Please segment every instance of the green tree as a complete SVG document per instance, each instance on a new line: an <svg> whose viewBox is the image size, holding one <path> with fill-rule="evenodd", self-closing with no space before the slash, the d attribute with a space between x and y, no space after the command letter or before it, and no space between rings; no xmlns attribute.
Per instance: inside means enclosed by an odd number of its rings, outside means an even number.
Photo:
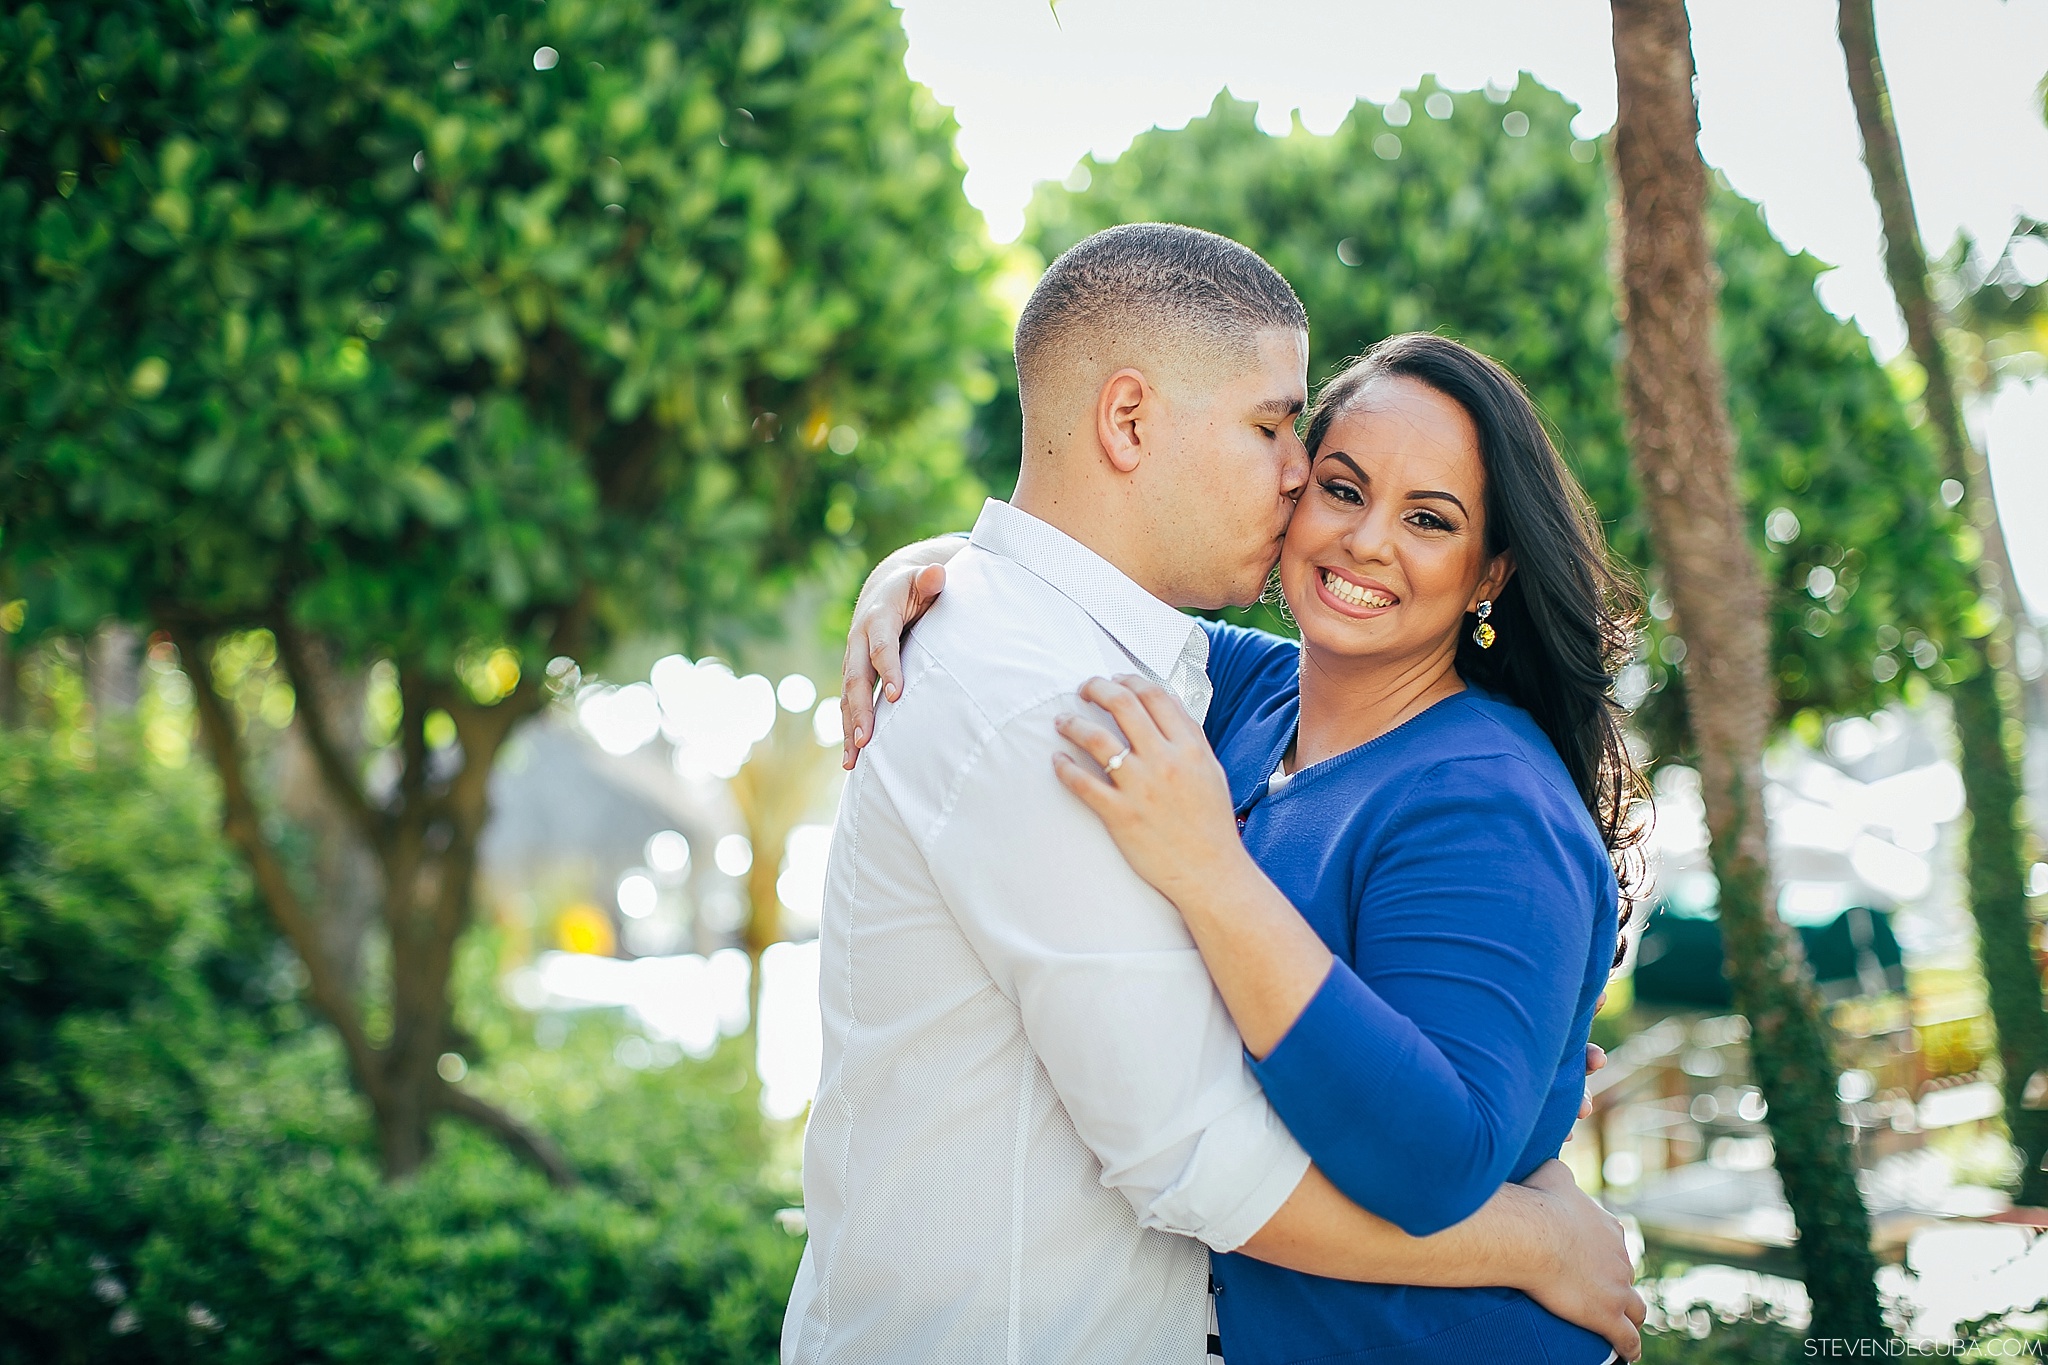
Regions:
<svg viewBox="0 0 2048 1365"><path fill-rule="evenodd" d="M2022 611L1985 465L1963 421L1962 397L1942 334L1947 327L1934 298L1886 83L1871 0L1840 0L1838 30L1863 142L1864 158L1883 222L1887 274L1905 323L1910 350L1924 372L1923 404L1948 477L1958 483L1984 552L1976 557L1985 607L1976 628L1965 632L1963 666L1952 692L1971 821L1967 857L1970 895L1998 1038L2007 1125L2022 1159L2018 1198L2027 1205L2048 1206L2048 1096L2048 1021L2027 907L2020 751L2024 741L2021 682L2015 667L2013 618ZM2022 303L1999 292L2010 316Z"/></svg>
<svg viewBox="0 0 2048 1365"><path fill-rule="evenodd" d="M1220 95L1208 114L1179 130L1146 132L1113 162L1084 161L1088 188L1039 187L1023 241L1048 260L1085 235L1116 222L1166 218L1227 234L1259 250L1292 281L1312 317L1312 378L1321 378L1383 335L1438 328L1500 359L1527 384L1601 512L1616 552L1662 582L1642 514L1613 373L1620 340L1609 255L1609 178L1604 147L1572 136L1573 104L1526 78L1512 91L1448 93L1429 80L1383 108L1360 103L1332 135L1267 136L1255 125L1255 106ZM1711 234L1723 280L1721 342L1752 538L1769 575L1777 720L1816 735L1820 716L1870 713L1894 699L1918 700L1953 676L1957 622L1969 618L1976 594L1955 555L1968 530L1938 499L1939 468L1858 329L1830 315L1813 291L1824 265L1777 244L1757 207L1719 186L1710 195ZM1682 664L1687 644L1671 630L1668 594L1652 595L1652 638L1634 685L1646 692L1636 717L1662 759L1689 753ZM997 488L1015 479L1014 397L984 406L973 440L976 471Z"/></svg>
<svg viewBox="0 0 2048 1365"><path fill-rule="evenodd" d="M885 0L478 3L312 0L255 7L116 4L11 7L0 30L0 569L28 640L119 618L168 630L193 681L201 735L222 780L224 822L372 1106L387 1176L419 1168L439 1114L480 1123L561 1180L570 1172L548 1139L438 1071L455 1038L447 982L471 899L491 766L509 734L625 630L699 634L716 622L758 618L795 578L850 573L868 536L892 544L930 520L957 521L969 486L955 438L985 378L984 234L961 192L950 115L904 75L901 23ZM294 878L251 765L245 716L225 692L229 662L273 651L327 790L379 864L391 982L375 1001L351 993L318 941L321 889ZM396 688L362 763L332 706L336 673L380 661Z"/></svg>
<svg viewBox="0 0 2048 1365"><path fill-rule="evenodd" d="M1717 342L1720 282L1708 239L1708 171L1700 153L1690 21L1683 0L1612 0L1619 111L1613 139L1620 213L1619 269L1625 310L1622 391L1651 542L1666 572L1675 613L1694 641L1688 673L1700 684L1689 698L1728 974L1751 1029L1750 1050L1769 1116L1778 1172L1799 1232L1798 1253L1812 1304L1810 1337L1881 1345L1887 1335L1875 1287L1876 1260L1849 1147L1836 1116L1835 1070L1816 992L1797 941L1778 918L1765 812L1763 757L1770 730L1772 686L1767 589L1744 527L1749 514L1738 477L1736 436Z"/></svg>

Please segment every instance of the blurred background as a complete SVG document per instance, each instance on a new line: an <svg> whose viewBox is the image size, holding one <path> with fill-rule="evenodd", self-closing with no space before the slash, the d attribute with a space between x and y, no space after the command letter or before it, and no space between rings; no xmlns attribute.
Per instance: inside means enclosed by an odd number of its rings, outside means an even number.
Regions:
<svg viewBox="0 0 2048 1365"><path fill-rule="evenodd" d="M2019 1L1875 6L1942 352L1933 374L1903 325L1831 4L1695 6L1692 19L1729 412L1752 549L1768 586L1771 920L1801 944L1834 1097L1775 1113L1735 988L1749 940L1724 935L1679 627L1632 461L1620 382L1614 53L1606 4L871 0L269 0L254 4L53 3L0 13L0 1361L771 1360L803 1235L800 1134L819 1069L816 926L839 786L838 647L861 575L898 543L966 525L1015 482L1019 428L1009 328L1046 261L1101 226L1163 218L1230 234L1290 278L1313 319L1312 381L1388 333L1439 329L1501 359L1527 383L1649 600L1645 639L1618 686L1655 789L1640 926L1595 1032L1613 1058L1564 1157L1640 1241L1656 1361L1800 1360L1819 1232L1802 1233L1780 1172L1817 1124L1854 1170L1889 1331L1929 1349L2017 1352L2048 1340L2048 1026L2041 1012L2048 778L2048 11ZM1965 420L1960 456L1941 430L1944 392Z"/></svg>

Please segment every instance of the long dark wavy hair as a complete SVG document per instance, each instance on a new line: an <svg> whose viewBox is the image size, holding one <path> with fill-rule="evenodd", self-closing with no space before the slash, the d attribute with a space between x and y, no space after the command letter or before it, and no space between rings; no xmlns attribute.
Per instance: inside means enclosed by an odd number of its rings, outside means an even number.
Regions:
<svg viewBox="0 0 2048 1365"><path fill-rule="evenodd" d="M1616 568L1588 498L1558 455L1526 390L1502 365L1459 343L1431 334L1409 333L1384 339L1324 383L1308 416L1306 444L1313 459L1332 425L1375 379L1399 376L1419 382L1462 407L1477 429L1485 479L1485 554L1513 551L1516 570L1493 603L1494 646L1483 650L1471 636L1476 620L1469 613L1458 640L1454 664L1463 680L1506 698L1527 711L1554 745L1600 833L1621 887L1622 924L1627 925L1642 877L1641 828L1631 809L1649 790L1625 743L1622 708L1613 694L1617 674L1635 655L1641 611L1640 593L1631 578Z"/></svg>

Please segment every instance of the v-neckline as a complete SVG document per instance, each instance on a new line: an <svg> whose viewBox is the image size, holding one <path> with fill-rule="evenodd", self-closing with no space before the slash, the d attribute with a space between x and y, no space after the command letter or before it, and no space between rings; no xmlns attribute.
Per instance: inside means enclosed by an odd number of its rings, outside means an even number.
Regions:
<svg viewBox="0 0 2048 1365"><path fill-rule="evenodd" d="M1291 710L1275 744L1269 746L1259 770L1266 773L1235 806L1241 824L1252 808L1264 800L1276 798L1299 785L1303 779L1319 779L1333 769L1391 739L1446 704L1468 696L1474 691L1469 682L1457 691L1432 703L1405 720L1369 740L1289 773L1281 773L1280 766L1289 749L1296 746L1299 734L1301 701L1298 689L1285 705Z"/></svg>

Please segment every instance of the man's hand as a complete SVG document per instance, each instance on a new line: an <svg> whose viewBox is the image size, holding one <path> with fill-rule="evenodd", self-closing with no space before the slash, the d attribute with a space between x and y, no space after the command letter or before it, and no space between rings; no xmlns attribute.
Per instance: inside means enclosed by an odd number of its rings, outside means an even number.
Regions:
<svg viewBox="0 0 2048 1365"><path fill-rule="evenodd" d="M1608 1057L1604 1050L1598 1045L1589 1042L1586 1046L1586 1074L1589 1078L1607 1065ZM1594 1100L1589 1086L1582 1094L1582 1101L1578 1111L1578 1118L1582 1120L1591 1117L1594 1107Z"/></svg>
<svg viewBox="0 0 2048 1365"><path fill-rule="evenodd" d="M1540 1167L1521 1183L1541 1197L1550 1253L1549 1262L1517 1286L1553 1314L1603 1336L1625 1360L1637 1360L1642 1353L1640 1330L1647 1306L1634 1288L1635 1273L1622 1224L1578 1187L1567 1167L1554 1159Z"/></svg>
<svg viewBox="0 0 2048 1365"><path fill-rule="evenodd" d="M877 681L889 701L899 698L902 688L900 645L908 628L928 610L945 586L944 564L969 543L958 537L940 537L902 548L883 560L870 575L857 599L844 660L841 704L843 769L852 770L859 752L873 735Z"/></svg>
<svg viewBox="0 0 2048 1365"><path fill-rule="evenodd" d="M1606 1052L1599 1045L1588 1042L1586 1049L1586 1074L1588 1078L1607 1065L1608 1059ZM1577 1117L1582 1120L1590 1117L1595 1109L1590 1083L1583 1093ZM1609 994L1603 990L1596 1000L1595 1015L1604 1010Z"/></svg>
<svg viewBox="0 0 2048 1365"><path fill-rule="evenodd" d="M1455 1288L1498 1286L1521 1290L1558 1316L1605 1338L1624 1359L1639 1359L1645 1305L1633 1289L1633 1270L1621 1224L1577 1188L1564 1165L1552 1160L1523 1183L1503 1185L1471 1218L1428 1237L1416 1238L1351 1203L1312 1165L1282 1208L1238 1250L1259 1260L1309 1274L1369 1283Z"/></svg>

